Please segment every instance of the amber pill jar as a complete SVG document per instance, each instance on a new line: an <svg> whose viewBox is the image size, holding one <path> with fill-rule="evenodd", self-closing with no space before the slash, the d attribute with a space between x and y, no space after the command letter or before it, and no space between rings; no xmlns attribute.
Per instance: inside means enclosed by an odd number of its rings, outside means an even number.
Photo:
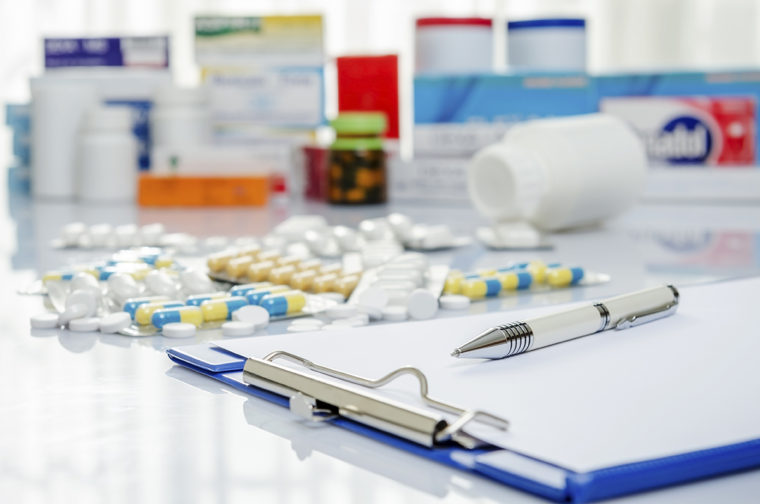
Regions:
<svg viewBox="0 0 760 504"><path fill-rule="evenodd" d="M330 148L327 174L328 178L328 202L335 204L372 204L385 203L387 198L387 185L386 162L381 136L386 128L386 119L383 113L347 112L340 114L331 124L336 133L336 139Z"/></svg>

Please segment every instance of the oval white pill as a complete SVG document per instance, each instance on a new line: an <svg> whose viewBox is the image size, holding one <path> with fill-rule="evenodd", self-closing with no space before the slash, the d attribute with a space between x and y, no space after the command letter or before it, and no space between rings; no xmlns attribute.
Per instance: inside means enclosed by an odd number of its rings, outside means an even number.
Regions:
<svg viewBox="0 0 760 504"><path fill-rule="evenodd" d="M237 321L229 321L222 324L222 334L226 337L239 337L252 335L256 331L256 326L253 322Z"/></svg>
<svg viewBox="0 0 760 504"><path fill-rule="evenodd" d="M79 304L67 305L66 310L59 315L58 320L59 325L66 325L72 320L80 318L88 317L95 313L89 313L87 305L81 303Z"/></svg>
<svg viewBox="0 0 760 504"><path fill-rule="evenodd" d="M422 320L432 318L438 312L438 302L436 296L429 291L424 289L417 289L408 296L407 301L407 309L410 317L417 320Z"/></svg>
<svg viewBox="0 0 760 504"><path fill-rule="evenodd" d="M471 304L470 299L465 296L459 295L445 295L440 297L439 302L441 308L447 310L463 310L468 308Z"/></svg>
<svg viewBox="0 0 760 504"><path fill-rule="evenodd" d="M109 314L100 319L100 331L104 333L115 333L127 327L131 324L131 318L129 313L121 311Z"/></svg>
<svg viewBox="0 0 760 504"><path fill-rule="evenodd" d="M96 313L98 305L98 296L94 290L86 289L79 289L72 292L67 296L65 301L66 311L70 311L75 306L84 305L84 313L79 316L79 312L75 310L67 316L67 321L76 318L87 317L91 317Z"/></svg>
<svg viewBox="0 0 760 504"><path fill-rule="evenodd" d="M326 293L321 293L317 295L319 296L339 303L343 303L345 301L345 297L341 294L336 292L324 292Z"/></svg>
<svg viewBox="0 0 760 504"><path fill-rule="evenodd" d="M361 304L357 305L357 310L359 313L363 313L367 314L370 320L381 320L383 316L381 308Z"/></svg>
<svg viewBox="0 0 760 504"><path fill-rule="evenodd" d="M388 304L389 297L385 290L379 287L370 286L358 295L358 303L363 306L376 308L376 309L380 310Z"/></svg>
<svg viewBox="0 0 760 504"><path fill-rule="evenodd" d="M93 275L85 272L79 272L74 275L71 281L70 286L71 290L86 289L90 289L95 291L100 292L100 286L98 280L95 279Z"/></svg>
<svg viewBox="0 0 760 504"><path fill-rule="evenodd" d="M310 332L317 331L321 330L323 326L319 325L294 324L293 324L290 324L287 328L287 332Z"/></svg>
<svg viewBox="0 0 760 504"><path fill-rule="evenodd" d="M54 328L59 327L59 315L56 313L43 313L31 317L30 322L32 328L37 329L50 329Z"/></svg>
<svg viewBox="0 0 760 504"><path fill-rule="evenodd" d="M253 305L247 305L235 310L232 314L232 320L237 321L253 323L256 329L260 329L265 328L269 324L270 316L268 311L264 307Z"/></svg>
<svg viewBox="0 0 760 504"><path fill-rule="evenodd" d="M196 328L193 324L187 323L177 322L169 323L163 326L162 331L163 336L174 338L182 338L191 337L196 334Z"/></svg>
<svg viewBox="0 0 760 504"><path fill-rule="evenodd" d="M298 325L315 326L320 327L326 324L320 319L308 317L310 318L301 318L293 320L290 325Z"/></svg>
<svg viewBox="0 0 760 504"><path fill-rule="evenodd" d="M140 288L133 277L126 273L114 273L107 279L107 286L110 294L118 300L124 300L128 298L138 296L140 292Z"/></svg>
<svg viewBox="0 0 760 504"><path fill-rule="evenodd" d="M390 321L403 321L407 319L408 315L407 308L404 306L389 306L382 309L382 314L384 319Z"/></svg>
<svg viewBox="0 0 760 504"><path fill-rule="evenodd" d="M100 325L100 319L95 317L88 317L86 318L82 318L71 320L68 325L69 330L76 332L94 332L98 330Z"/></svg>
<svg viewBox="0 0 760 504"><path fill-rule="evenodd" d="M333 320L347 318L351 317L357 314L356 306L352 305L342 304L340 305L332 306L328 308L325 312L326 315Z"/></svg>

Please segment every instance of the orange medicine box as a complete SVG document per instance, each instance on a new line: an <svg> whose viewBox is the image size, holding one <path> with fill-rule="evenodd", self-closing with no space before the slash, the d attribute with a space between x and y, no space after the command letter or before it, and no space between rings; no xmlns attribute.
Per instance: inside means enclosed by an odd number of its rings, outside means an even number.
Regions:
<svg viewBox="0 0 760 504"><path fill-rule="evenodd" d="M267 204L268 200L270 179L268 175L246 176L200 176L154 175L147 174L140 176L138 186L138 203L142 206L262 206Z"/></svg>

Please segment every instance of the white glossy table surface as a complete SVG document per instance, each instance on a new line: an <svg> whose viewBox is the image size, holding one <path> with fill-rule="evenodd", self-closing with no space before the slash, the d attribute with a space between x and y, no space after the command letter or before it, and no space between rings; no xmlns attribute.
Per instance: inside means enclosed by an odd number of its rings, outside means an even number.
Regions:
<svg viewBox="0 0 760 504"><path fill-rule="evenodd" d="M170 363L163 350L167 347L191 342L156 337L136 339L116 335L74 334L64 331L29 331L29 316L42 310L42 298L16 295L42 270L104 256L104 252L55 251L48 246L63 224L76 220L116 224L163 222L170 231L185 231L201 236L226 234L234 236L263 234L292 211L316 211L325 214L332 223L357 224L363 217L385 215L392 207L349 209L310 205L259 210L142 210L131 206L115 207L33 203L23 197L12 197L0 212L2 300L0 344L0 502L186 502L251 503L288 502L329 503L446 502L541 502L533 496L413 456L337 429L305 426L281 408L247 396ZM613 281L603 286L558 292L548 296L478 304L472 312L604 296L665 281L682 284L760 273L760 207L713 207L645 205L601 227L553 236L556 249L539 253L489 252L477 246L433 254L433 260L465 270L535 257L577 264L612 275ZM757 502L760 491L760 469L621 499L625 503L721 502ZM468 233L482 221L466 208L396 207L425 222L448 222L459 232ZM274 334L285 330L281 322L268 328Z"/></svg>

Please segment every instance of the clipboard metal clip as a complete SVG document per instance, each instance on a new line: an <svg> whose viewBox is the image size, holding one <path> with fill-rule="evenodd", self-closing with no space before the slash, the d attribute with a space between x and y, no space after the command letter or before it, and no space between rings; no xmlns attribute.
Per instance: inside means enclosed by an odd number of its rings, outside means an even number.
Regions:
<svg viewBox="0 0 760 504"><path fill-rule="evenodd" d="M289 398L289 406L291 411L301 417L313 421L322 421L343 417L429 447L452 442L468 449L475 448L489 444L464 431L469 424L477 422L505 431L509 424L507 420L484 411L463 409L431 398L428 394L428 380L418 368L408 366L397 369L378 379L372 380L316 364L299 356L283 351L276 351L261 359L249 358L245 363L243 377L246 383ZM442 415L433 413L427 409L411 405L337 382L326 381L314 375L293 367L273 363L278 358L294 362L311 371L329 376L348 383L372 389L379 388L402 376L410 375L415 377L419 384L420 399L428 406L458 417L449 423Z"/></svg>
<svg viewBox="0 0 760 504"><path fill-rule="evenodd" d="M672 314L677 310L680 298L678 290L672 285L668 285L674 296L672 301L654 309L640 313L633 314L618 321L615 326L615 330L620 330L633 327L659 319L664 318Z"/></svg>

